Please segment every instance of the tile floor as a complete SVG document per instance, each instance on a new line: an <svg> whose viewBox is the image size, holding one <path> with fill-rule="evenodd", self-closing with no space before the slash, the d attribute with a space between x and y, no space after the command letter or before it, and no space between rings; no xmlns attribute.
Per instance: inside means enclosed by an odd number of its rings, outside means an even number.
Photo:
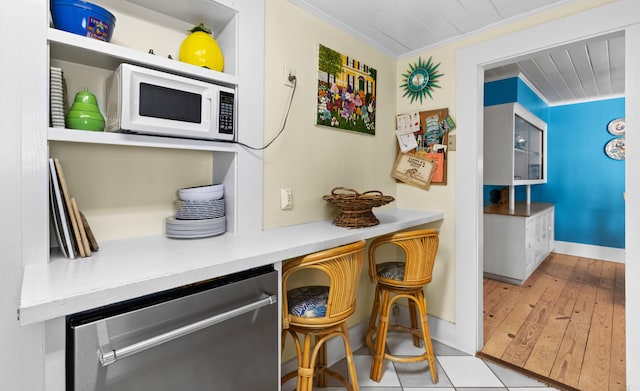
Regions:
<svg viewBox="0 0 640 391"><path fill-rule="evenodd" d="M360 389L364 391L422 391L426 390L451 391L549 391L557 389L547 385L516 372L498 365L464 353L443 344L433 341L434 348L437 358L439 382L433 385L426 361L407 364L385 361L383 365L383 375L380 383L373 382L369 377L371 358L369 350L363 347L356 350L354 356ZM412 345L411 340L401 334L395 335L391 333L388 338L388 346L390 353L398 355L405 354L409 355L422 351ZM340 383L328 376L330 387L322 388L315 387L314 390L336 391L345 389ZM346 364L344 359L331 367L347 375Z"/></svg>

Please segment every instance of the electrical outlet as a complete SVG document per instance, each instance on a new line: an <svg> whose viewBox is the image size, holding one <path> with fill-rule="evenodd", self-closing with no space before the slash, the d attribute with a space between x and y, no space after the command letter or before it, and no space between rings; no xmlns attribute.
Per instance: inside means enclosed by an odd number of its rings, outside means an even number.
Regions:
<svg viewBox="0 0 640 391"><path fill-rule="evenodd" d="M281 200L280 198L281 204L281 210L288 210L292 209L293 203L293 196L291 188L281 188Z"/></svg>
<svg viewBox="0 0 640 391"><path fill-rule="evenodd" d="M295 68L292 67L285 64L283 67L283 83L285 86L292 87L294 86L293 80L291 80L291 77L296 77L296 72Z"/></svg>

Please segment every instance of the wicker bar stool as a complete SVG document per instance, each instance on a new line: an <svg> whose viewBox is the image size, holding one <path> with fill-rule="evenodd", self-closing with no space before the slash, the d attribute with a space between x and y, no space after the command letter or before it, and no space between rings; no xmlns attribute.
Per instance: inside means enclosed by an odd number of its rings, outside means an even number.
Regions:
<svg viewBox="0 0 640 391"><path fill-rule="evenodd" d="M371 380L379 382L382 376L382 365L384 359L402 363L428 361L432 379L435 385L438 381L435 357L428 328L426 300L423 289L432 279L432 273L439 242L439 232L433 229L397 233L379 237L372 241L369 248L369 276L371 281L376 283L374 302L366 336L366 344L374 355L370 375ZM422 339L425 344L425 353L418 356L396 356L384 352L388 331L403 331L412 334L414 346L420 347ZM410 318L410 326L395 324L389 325L389 316L393 303L402 298L408 299ZM376 263L376 249L385 244L400 246L404 253L404 262L399 261Z"/></svg>
<svg viewBox="0 0 640 391"><path fill-rule="evenodd" d="M297 376L297 390L311 390L315 376L317 386L326 387L326 374L336 378L350 390L359 390L351 346L346 321L355 312L356 302L356 292L363 265L365 240L354 243L315 253L291 260L284 264L282 273L283 297L282 347L284 350L286 334L292 335L297 351L298 369L283 376L281 380L282 384ZM326 341L337 336L342 337L344 343L351 384L343 375L327 368L326 349ZM324 273L329 281L329 286L306 286L287 290L287 284L293 274L305 269L315 269ZM302 345L298 334L303 336Z"/></svg>

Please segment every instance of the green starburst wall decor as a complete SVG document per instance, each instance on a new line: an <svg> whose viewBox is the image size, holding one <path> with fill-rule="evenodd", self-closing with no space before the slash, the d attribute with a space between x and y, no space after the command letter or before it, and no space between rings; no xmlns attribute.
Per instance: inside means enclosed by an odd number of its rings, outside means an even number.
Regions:
<svg viewBox="0 0 640 391"><path fill-rule="evenodd" d="M410 69L405 73L401 75L404 77L404 83L400 85L405 91L402 97L409 96L410 98L410 103L419 98L421 105L424 97L428 95L432 100L433 98L431 92L434 88L441 88L437 83L437 79L444 75L436 73L436 71L440 64L433 64L430 56L430 58L425 63L420 57L417 64L409 64Z"/></svg>

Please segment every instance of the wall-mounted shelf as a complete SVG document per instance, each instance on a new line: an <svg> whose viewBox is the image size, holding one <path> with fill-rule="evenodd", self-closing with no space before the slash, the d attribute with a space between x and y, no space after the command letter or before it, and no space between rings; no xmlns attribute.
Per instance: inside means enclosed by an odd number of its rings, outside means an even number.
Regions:
<svg viewBox="0 0 640 391"><path fill-rule="evenodd" d="M234 75L203 68L164 57L147 53L137 50L81 36L52 28L48 28L48 40L51 57L56 59L112 71L116 69L123 62L147 67L207 81L214 81L225 85L232 86L237 84L237 80Z"/></svg>
<svg viewBox="0 0 640 391"><path fill-rule="evenodd" d="M48 141L55 141L112 145L132 146L158 148L180 149L219 152L228 152L237 153L240 147L236 144L228 142L221 142L192 139L187 139L145 135L126 133L104 132L98 132L57 128L49 128L48 133Z"/></svg>

